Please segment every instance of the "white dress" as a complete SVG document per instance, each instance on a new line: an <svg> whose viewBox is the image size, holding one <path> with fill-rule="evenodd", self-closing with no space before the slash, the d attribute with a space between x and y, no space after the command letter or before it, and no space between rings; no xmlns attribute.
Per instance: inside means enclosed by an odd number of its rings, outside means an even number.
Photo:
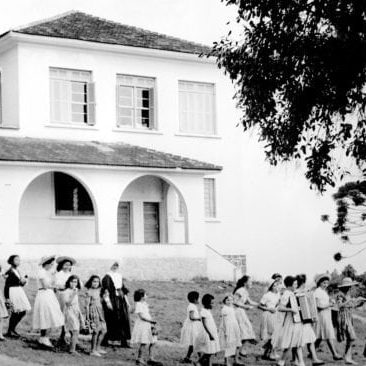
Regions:
<svg viewBox="0 0 366 366"><path fill-rule="evenodd" d="M71 275L70 271L66 272L62 270L58 272L57 271L54 277L54 283L55 287L57 290L56 294L61 308L62 309L64 305L63 301L63 297L62 294L65 289L65 286L68 279Z"/></svg>
<svg viewBox="0 0 366 366"><path fill-rule="evenodd" d="M225 351L225 357L235 356L236 352L236 349L241 346L241 338L239 325L237 321L234 308L231 306L224 305L221 311L221 319L219 327L219 337L221 349Z"/></svg>
<svg viewBox="0 0 366 366"><path fill-rule="evenodd" d="M256 338L252 325L244 309L236 306L235 311L236 316L239 326L241 334L241 340L250 340ZM242 287L237 290L234 295L234 303L242 306L246 305L249 295L246 289Z"/></svg>
<svg viewBox="0 0 366 366"><path fill-rule="evenodd" d="M212 315L211 311L207 309L202 309L201 314L202 322L205 318L205 323L207 328L211 334L214 340L210 340L209 336L207 332L202 325L199 335L197 336L194 348L195 348L197 352L200 352L204 354L217 354L220 350L220 346L218 334L216 325Z"/></svg>
<svg viewBox="0 0 366 366"><path fill-rule="evenodd" d="M36 296L35 300L33 316L33 329L45 329L56 328L64 325L64 316L60 308L60 306L53 289L44 289L41 280L47 285L50 286L53 284L53 276L50 272L42 268L39 270L37 278L38 286L39 289Z"/></svg>
<svg viewBox="0 0 366 366"><path fill-rule="evenodd" d="M318 320L316 324L315 329L316 338L319 339L326 340L335 339L335 333L334 328L332 322L331 314L331 310L332 309L328 308L320 311L318 308ZM317 306L320 307L329 306L330 302L330 298L326 291L319 287L314 291L314 295Z"/></svg>
<svg viewBox="0 0 366 366"><path fill-rule="evenodd" d="M12 305L12 309L15 313L20 312L29 311L31 310L31 306L27 296L25 293L23 286L19 286L13 287L13 286L9 288L9 299ZM21 279L21 277L20 273L17 269L13 268L11 268L11 270L17 277Z"/></svg>
<svg viewBox="0 0 366 366"><path fill-rule="evenodd" d="M187 308L187 317L184 322L182 327L181 334L180 343L185 346L193 346L202 326L202 322L197 320L193 321L190 318L190 313L193 312L194 319L195 318L200 318L199 312L196 304L190 303Z"/></svg>
<svg viewBox="0 0 366 366"><path fill-rule="evenodd" d="M303 331L302 322L294 322L294 314L291 312L285 312L284 321L282 326L280 326L278 336L276 339L276 343L272 345L276 348L285 349L302 347L304 344L302 339ZM285 290L281 298L280 303L283 307L290 307L291 300L296 304L296 299L294 293L288 290Z"/></svg>
<svg viewBox="0 0 366 366"><path fill-rule="evenodd" d="M266 341L271 338L275 331L278 326L278 319L277 311L273 313L273 312L267 310L262 312L260 326L260 339ZM276 309L279 303L280 299L280 294L269 291L264 294L260 302L261 305L265 306L270 309Z"/></svg>
<svg viewBox="0 0 366 366"><path fill-rule="evenodd" d="M138 344L149 344L154 343L154 339L152 333L152 324L140 319L139 314L141 314L145 319L152 320L149 312L148 303L140 301L136 303L135 313L137 316L133 329L131 339L131 343Z"/></svg>

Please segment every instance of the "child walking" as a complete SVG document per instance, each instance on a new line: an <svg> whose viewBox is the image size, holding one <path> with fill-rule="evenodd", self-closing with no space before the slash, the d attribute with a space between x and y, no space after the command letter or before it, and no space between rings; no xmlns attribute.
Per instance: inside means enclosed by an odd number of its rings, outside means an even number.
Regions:
<svg viewBox="0 0 366 366"><path fill-rule="evenodd" d="M6 306L4 297L1 291L0 294L0 341L4 341L5 339L3 335L3 320L7 318L8 316L8 312ZM0 265L0 280L2 276L2 269Z"/></svg>
<svg viewBox="0 0 366 366"><path fill-rule="evenodd" d="M286 362L286 358L290 350L293 349L296 356L298 366L305 366L302 353L302 348L303 344L302 339L302 327L296 298L293 291L296 289L297 285L295 277L291 276L287 276L284 280L284 284L286 288L281 298L278 310L285 313L284 323L280 329L276 344L273 345L282 350L282 357L278 362L278 366L284 366Z"/></svg>
<svg viewBox="0 0 366 366"><path fill-rule="evenodd" d="M41 269L39 271L37 276L38 290L35 300L33 316L33 329L42 331L38 342L42 345L48 347L53 347L47 335L47 331L52 328L60 327L64 325L64 316L61 310L54 291L54 279L52 271L56 257L53 255L51 256L43 257L40 262Z"/></svg>
<svg viewBox="0 0 366 366"><path fill-rule="evenodd" d="M191 357L193 353L194 349L194 345L197 337L202 326L201 320L197 306L199 299L199 293L195 291L189 292L187 297L189 304L187 310L187 317L184 323L182 328L181 333L180 343L188 348L187 355L181 362L187 363L191 363Z"/></svg>
<svg viewBox="0 0 366 366"><path fill-rule="evenodd" d="M334 328L332 322L331 313L331 309L334 304L330 299L328 294L326 290L329 284L330 277L326 274L321 274L316 280L317 289L314 291L314 295L318 311L318 320L316 324L315 331L317 339L315 343L315 348L318 349L322 341L322 340L326 340L335 361L343 359L337 352L334 343L335 337L335 333Z"/></svg>
<svg viewBox="0 0 366 366"><path fill-rule="evenodd" d="M101 347L101 343L106 333L106 326L102 304L101 299L101 281L100 277L96 275L92 275L86 283L85 288L87 289L86 296L85 304L86 312L86 321L92 333L91 346L91 355L94 356L101 357L101 355L107 353Z"/></svg>
<svg viewBox="0 0 366 366"><path fill-rule="evenodd" d="M12 338L19 338L19 334L17 333L16 328L20 322L26 314L26 312L31 310L31 306L27 297L24 290L24 287L27 283L27 276L22 276L19 270L20 262L20 257L17 255L11 255L7 261L10 266L9 270L5 274L6 281L5 279L4 295L9 309L11 309L10 314L9 325L8 330L6 336Z"/></svg>
<svg viewBox="0 0 366 366"><path fill-rule="evenodd" d="M275 279L261 299L258 307L262 312L261 320L260 325L260 337L265 343L263 347L265 351L261 359L267 360L274 361L275 357L270 355L273 353L272 337L275 331L279 327L278 321L277 308L279 304L280 300L280 295L278 290L281 283L276 279Z"/></svg>
<svg viewBox="0 0 366 366"><path fill-rule="evenodd" d="M350 292L352 287L360 283L353 281L350 277L345 277L342 282L338 287L340 291L336 298L336 301L339 309L338 314L338 319L337 338L339 342L346 341L345 353L344 358L346 364L357 364L352 358L352 346L357 338L356 335L353 324L352 311L355 308L360 306L364 303L366 299L362 298L355 299L351 297Z"/></svg>
<svg viewBox="0 0 366 366"><path fill-rule="evenodd" d="M71 333L71 340L69 352L73 354L77 355L76 349L80 328L84 326L84 322L80 308L79 304L78 293L81 287L79 278L75 275L71 275L66 282L65 289L62 293L63 312L65 319L65 331Z"/></svg>
<svg viewBox="0 0 366 366"><path fill-rule="evenodd" d="M138 315L132 332L131 343L139 345L137 358L136 363L138 365L147 365L143 357L143 354L146 348L148 348L148 361L155 363L152 357L152 350L155 343L156 339L153 334L153 328L156 324L156 321L153 321L150 314L148 305L146 301L147 296L145 290L141 289L135 291L134 295L135 307L135 314Z"/></svg>
<svg viewBox="0 0 366 366"><path fill-rule="evenodd" d="M246 313L246 310L251 309L255 306L258 306L258 303L251 300L249 296L248 290L251 286L251 280L249 276L244 275L243 277L238 280L235 288L233 292L234 298L235 313L239 326L241 334L241 339L242 345L238 356L246 356L244 348L246 342L256 343L256 337L251 323Z"/></svg>
<svg viewBox="0 0 366 366"><path fill-rule="evenodd" d="M195 347L200 355L198 366L212 366L212 355L214 355L220 351L220 347L217 329L216 325L211 312L214 302L214 297L210 294L205 294L202 298L202 302L203 308L200 313L203 327L201 329L200 333L196 339Z"/></svg>
<svg viewBox="0 0 366 366"><path fill-rule="evenodd" d="M238 363L238 354L241 344L240 329L235 315L235 311L233 305L233 295L227 295L223 300L223 306L221 312L221 319L219 329L219 338L220 342L221 350L224 350L224 354L226 366L230 366L234 365L234 357L236 356L235 362Z"/></svg>

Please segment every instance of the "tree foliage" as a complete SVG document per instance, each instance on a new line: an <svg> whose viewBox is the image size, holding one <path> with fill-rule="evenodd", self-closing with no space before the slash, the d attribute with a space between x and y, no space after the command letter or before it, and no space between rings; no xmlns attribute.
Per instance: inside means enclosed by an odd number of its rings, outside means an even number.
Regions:
<svg viewBox="0 0 366 366"><path fill-rule="evenodd" d="M340 162L336 153L339 149L362 169L366 156L366 93L364 88L366 76L366 0L222 0L225 4L237 7L237 22L242 32L240 39L233 37L231 32L219 42L215 42L211 52L216 58L218 66L228 74L236 86L235 98L242 111L241 122L245 130L257 128L261 139L265 144L266 157L275 166L278 162L304 158L307 166L306 176L312 185L323 191L347 171L348 166Z"/></svg>

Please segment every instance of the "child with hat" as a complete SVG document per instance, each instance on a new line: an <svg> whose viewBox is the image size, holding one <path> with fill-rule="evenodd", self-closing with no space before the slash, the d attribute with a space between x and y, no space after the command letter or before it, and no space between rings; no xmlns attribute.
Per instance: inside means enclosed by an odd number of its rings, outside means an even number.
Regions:
<svg viewBox="0 0 366 366"><path fill-rule="evenodd" d="M362 298L358 298L356 299L351 297L350 292L352 287L360 284L348 277L344 277L342 281L338 288L341 291L337 294L336 301L339 309L338 313L338 317L337 338L339 342L346 341L345 353L344 358L347 364L357 364L352 358L352 346L356 339L357 338L355 332L353 325L352 310L356 307L363 305L366 299Z"/></svg>

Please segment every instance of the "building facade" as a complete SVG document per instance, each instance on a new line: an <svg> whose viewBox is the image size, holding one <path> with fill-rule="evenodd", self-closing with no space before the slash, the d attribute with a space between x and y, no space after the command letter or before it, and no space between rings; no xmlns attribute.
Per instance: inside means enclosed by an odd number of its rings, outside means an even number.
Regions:
<svg viewBox="0 0 366 366"><path fill-rule="evenodd" d="M242 207L239 141L231 84L218 70L213 59L199 56L209 51L205 46L109 21L78 12L72 12L5 33L0 38L0 245L3 261L9 254L18 253L33 267L38 258L47 254L74 255L87 273L107 268L112 260L121 261L127 276L136 278L185 279L202 276L218 279L232 279L240 274L236 266L210 248L226 241L244 242L244 232L240 215Z"/></svg>

